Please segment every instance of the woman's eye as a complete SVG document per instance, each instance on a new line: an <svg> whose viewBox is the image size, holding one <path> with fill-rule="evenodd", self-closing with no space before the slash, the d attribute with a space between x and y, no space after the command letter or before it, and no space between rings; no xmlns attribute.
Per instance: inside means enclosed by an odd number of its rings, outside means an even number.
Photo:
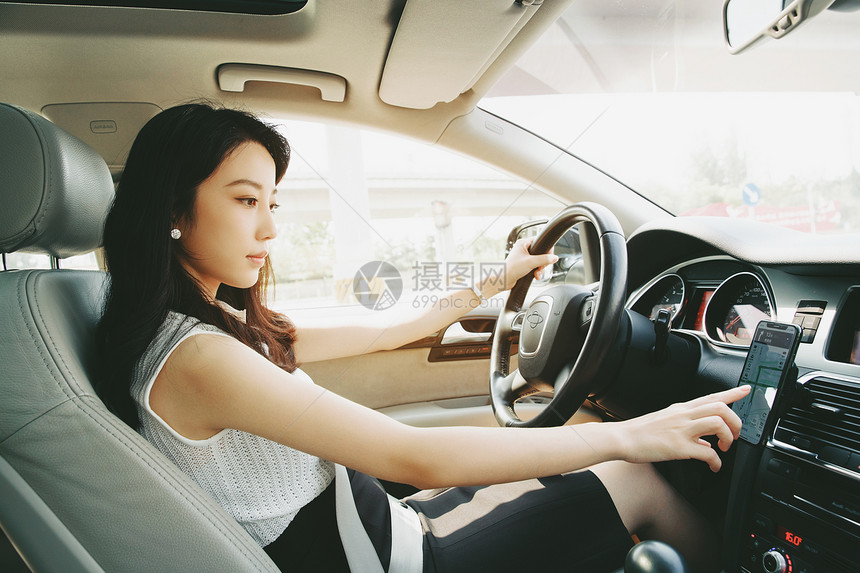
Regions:
<svg viewBox="0 0 860 573"><path fill-rule="evenodd" d="M256 206L257 202L257 198L248 197L246 198L239 198L238 200L246 206L248 207L252 207Z"/></svg>
<svg viewBox="0 0 860 573"><path fill-rule="evenodd" d="M280 208L280 204L275 203L270 205L270 211L273 212Z"/></svg>

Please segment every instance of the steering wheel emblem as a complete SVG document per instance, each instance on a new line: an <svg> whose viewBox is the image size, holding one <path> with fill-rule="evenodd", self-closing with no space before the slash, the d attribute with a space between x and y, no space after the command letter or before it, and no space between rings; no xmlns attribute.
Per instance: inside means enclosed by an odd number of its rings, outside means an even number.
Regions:
<svg viewBox="0 0 860 573"><path fill-rule="evenodd" d="M536 328L544 320L540 313L535 310L526 317L526 321L527 320L531 328Z"/></svg>
<svg viewBox="0 0 860 573"><path fill-rule="evenodd" d="M542 296L534 300L525 314L522 323L519 353L524 356L531 356L535 354L540 346L544 331L549 323L548 318L551 308L552 299L548 297Z"/></svg>

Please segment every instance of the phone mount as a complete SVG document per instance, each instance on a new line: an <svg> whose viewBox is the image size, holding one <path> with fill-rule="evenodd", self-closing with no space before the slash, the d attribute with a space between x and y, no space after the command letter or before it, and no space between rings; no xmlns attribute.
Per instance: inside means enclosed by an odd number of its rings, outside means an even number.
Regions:
<svg viewBox="0 0 860 573"><path fill-rule="evenodd" d="M724 560L723 564L726 571L735 571L740 559L742 541L741 536L747 520L753 491L757 490L755 482L764 449L774 430L776 422L791 406L796 399L803 399L806 391L798 382L799 370L794 362L787 372L785 382L777 391L768 423L764 430L763 437L756 445L743 440L737 440L734 445L735 456L724 526L723 547L722 555Z"/></svg>

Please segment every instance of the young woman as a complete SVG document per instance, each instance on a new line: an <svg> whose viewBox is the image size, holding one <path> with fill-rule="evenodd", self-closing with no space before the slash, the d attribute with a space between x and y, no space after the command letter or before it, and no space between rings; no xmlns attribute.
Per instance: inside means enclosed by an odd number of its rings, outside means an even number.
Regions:
<svg viewBox="0 0 860 573"><path fill-rule="evenodd" d="M311 324L297 326L262 304L268 269L268 244L275 236L276 186L287 168L290 147L278 132L247 113L192 103L169 109L147 122L132 147L105 229L104 245L111 282L100 332L103 362L100 392L110 407L182 468L231 513L285 570L346 571L354 543L347 538L341 494L345 491L383 568L390 570L473 571L479 568L602 571L620 567L633 534L659 536L683 550L692 561L717 563L701 540L707 538L697 517L646 462L694 457L718 471L721 459L701 436L715 435L724 451L738 435L741 423L726 405L746 395L747 388L723 392L625 422L534 429L409 427L318 387L296 367L299 363L392 349L444 327L479 300L473 290L456 291L435 307L392 326L372 323L326 328ZM507 289L520 277L554 261L554 255L530 255L521 240L506 260ZM436 489L393 505L377 482L369 476ZM400 546L417 542L418 557L405 566ZM493 284L480 284L485 296L495 294Z"/></svg>

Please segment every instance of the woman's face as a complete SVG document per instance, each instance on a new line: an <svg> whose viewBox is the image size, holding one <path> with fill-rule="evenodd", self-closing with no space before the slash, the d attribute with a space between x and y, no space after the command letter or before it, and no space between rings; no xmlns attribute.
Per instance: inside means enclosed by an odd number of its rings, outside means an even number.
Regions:
<svg viewBox="0 0 860 573"><path fill-rule="evenodd" d="M213 174L198 187L191 221L180 221L177 225L182 234L180 241L187 255L180 257L180 261L187 271L200 282L206 294L213 300L221 283L240 288L248 288L256 283L268 252L269 243L277 234L272 212L277 206L276 199L275 162L264 147L255 141L240 146L227 156Z"/></svg>

